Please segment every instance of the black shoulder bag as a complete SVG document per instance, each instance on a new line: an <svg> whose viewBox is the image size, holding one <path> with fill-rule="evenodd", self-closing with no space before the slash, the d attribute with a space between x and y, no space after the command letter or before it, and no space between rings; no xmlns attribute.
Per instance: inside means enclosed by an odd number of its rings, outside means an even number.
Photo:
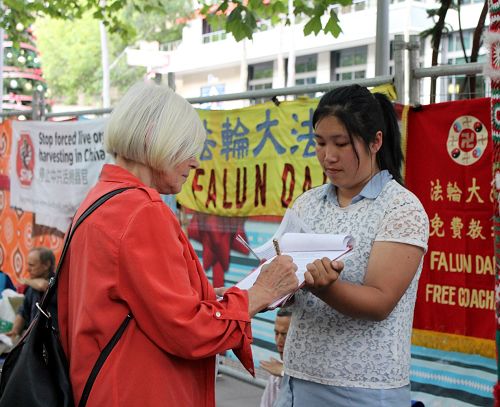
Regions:
<svg viewBox="0 0 500 407"><path fill-rule="evenodd" d="M68 248L73 235L78 226L96 209L110 198L130 188L122 188L107 193L92 204L79 218L72 229L68 232L57 268L55 277L50 281L49 286L40 303L37 303L38 313L18 343L8 355L2 369L0 381L0 407L74 407L74 401L69 374L68 362L62 348L57 329L53 326L56 322L48 310L49 304L56 295L58 277ZM101 353L95 364L87 381L78 407L85 407L93 384L101 367L126 328L133 315L129 313Z"/></svg>

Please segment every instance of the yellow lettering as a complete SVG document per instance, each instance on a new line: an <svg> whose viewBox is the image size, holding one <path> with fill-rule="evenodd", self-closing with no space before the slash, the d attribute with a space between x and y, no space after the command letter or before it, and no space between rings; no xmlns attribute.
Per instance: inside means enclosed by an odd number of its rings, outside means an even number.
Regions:
<svg viewBox="0 0 500 407"><path fill-rule="evenodd" d="M476 255L475 262L476 274L485 274L483 273L484 265L484 260L482 256Z"/></svg>
<svg viewBox="0 0 500 407"><path fill-rule="evenodd" d="M456 305L455 300L456 291L456 287L452 286L441 285L427 284L425 289L426 293L426 302L430 302L447 305Z"/></svg>
<svg viewBox="0 0 500 407"><path fill-rule="evenodd" d="M487 256L485 259L485 264L484 271L485 269L485 274L494 275L494 268L493 264L494 262L491 256Z"/></svg>
<svg viewBox="0 0 500 407"><path fill-rule="evenodd" d="M475 289L471 289L463 287L458 288L458 302L459 306L466 308L472 308L494 310L495 308L495 298L493 290Z"/></svg>
<svg viewBox="0 0 500 407"><path fill-rule="evenodd" d="M430 269L432 270L449 272L470 273L472 272L472 257L470 254L458 253L452 253L437 251L431 251L430 256Z"/></svg>
<svg viewBox="0 0 500 407"><path fill-rule="evenodd" d="M470 294L468 289L461 287L460 287L458 291L458 303L460 307L468 307L470 300Z"/></svg>
<svg viewBox="0 0 500 407"><path fill-rule="evenodd" d="M435 270L436 264L438 262L439 258L441 252L437 251L431 251L430 254L430 268L431 270Z"/></svg>
<svg viewBox="0 0 500 407"><path fill-rule="evenodd" d="M440 252L440 255L437 269L439 270L443 269L443 271L448 271L448 265L446 261L446 257L444 252Z"/></svg>
<svg viewBox="0 0 500 407"><path fill-rule="evenodd" d="M428 302L429 302L429 298L432 293L433 284L426 284L425 289L425 301Z"/></svg>

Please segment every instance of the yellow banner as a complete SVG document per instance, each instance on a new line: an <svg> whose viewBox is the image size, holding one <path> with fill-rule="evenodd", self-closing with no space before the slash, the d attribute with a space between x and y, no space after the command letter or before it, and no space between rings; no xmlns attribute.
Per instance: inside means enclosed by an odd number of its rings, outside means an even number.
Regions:
<svg viewBox="0 0 500 407"><path fill-rule="evenodd" d="M267 215L281 216L294 199L308 189L323 184L326 180L321 167L316 159L314 133L312 126L312 115L318 103L317 99L302 98L291 102L283 102L277 105L271 102L237 110L198 110L207 132L207 139L200 157L201 167L191 174L182 191L177 197L179 203L185 207L199 212L224 216L234 216L241 217ZM373 92L385 93L391 99L395 98L393 85L384 85L372 89Z"/></svg>
<svg viewBox="0 0 500 407"><path fill-rule="evenodd" d="M282 102L277 106L271 102L242 109L226 111L198 111L206 129L208 136L200 157L201 167L192 173L182 191L177 197L181 205L199 212L228 216L283 215L285 209L304 191L324 183L323 173L315 155L314 132L312 126L312 115L318 102L316 99L301 99L291 102Z"/></svg>

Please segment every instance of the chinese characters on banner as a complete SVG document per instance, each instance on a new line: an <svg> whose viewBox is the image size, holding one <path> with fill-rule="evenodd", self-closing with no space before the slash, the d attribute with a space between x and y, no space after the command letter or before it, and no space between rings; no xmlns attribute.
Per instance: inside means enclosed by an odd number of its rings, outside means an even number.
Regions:
<svg viewBox="0 0 500 407"><path fill-rule="evenodd" d="M44 122L16 121L12 123L12 149L10 157L10 170L11 206L37 214L37 220L46 219L62 219L65 221L44 222L45 225L58 227L63 232L69 225L69 220L92 185L96 182L102 166L108 160L102 145L105 119L98 120L60 123Z"/></svg>
<svg viewBox="0 0 500 407"><path fill-rule="evenodd" d="M192 173L178 198L182 205L199 212L227 216L282 215L295 198L310 188L323 184L325 180L322 170L315 156L314 132L312 126L312 115L318 100L305 99L297 101L281 103L278 107L271 102L243 109L227 111L198 111L207 131L207 139L200 157L201 167Z"/></svg>
<svg viewBox="0 0 500 407"><path fill-rule="evenodd" d="M5 121L0 126L0 269L9 275L15 283L20 277L26 277L26 261L29 250L35 246L44 246L50 248L57 254L61 251L63 242L62 233L58 233L53 229L44 228L35 226L33 213L10 207L10 199L9 164L12 147L12 130L10 121Z"/></svg>
<svg viewBox="0 0 500 407"><path fill-rule="evenodd" d="M478 99L425 106L420 110L409 110L407 128L406 179L407 185L421 200L428 214L430 222L429 248L424 261L424 266L420 280L414 320L414 343L434 347L438 342L449 349L483 354L494 358L495 302L494 286L495 270L493 251L493 196L491 184L492 175L492 147L489 112L489 99Z"/></svg>

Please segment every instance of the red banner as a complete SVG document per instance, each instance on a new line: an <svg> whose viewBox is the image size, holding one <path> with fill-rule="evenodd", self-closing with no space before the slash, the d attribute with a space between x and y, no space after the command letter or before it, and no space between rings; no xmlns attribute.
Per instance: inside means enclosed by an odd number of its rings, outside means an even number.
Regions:
<svg viewBox="0 0 500 407"><path fill-rule="evenodd" d="M477 99L424 106L418 110L410 109L407 122L406 182L408 187L418 196L427 211L430 222L430 235L429 244L420 281L413 328L488 340L495 340L495 295L494 291L495 271L493 251L493 234L492 217L493 213L492 174L492 145L489 109L489 99Z"/></svg>

